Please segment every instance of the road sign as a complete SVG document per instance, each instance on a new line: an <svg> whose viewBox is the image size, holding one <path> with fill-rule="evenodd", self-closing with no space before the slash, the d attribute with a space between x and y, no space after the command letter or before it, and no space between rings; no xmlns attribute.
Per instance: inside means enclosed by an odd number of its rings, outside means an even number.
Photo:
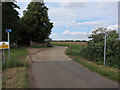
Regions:
<svg viewBox="0 0 120 90"><path fill-rule="evenodd" d="M8 32L11 32L13 30L9 29L5 29L7 33Z"/></svg>
<svg viewBox="0 0 120 90"><path fill-rule="evenodd" d="M0 49L9 49L9 42L0 42Z"/></svg>

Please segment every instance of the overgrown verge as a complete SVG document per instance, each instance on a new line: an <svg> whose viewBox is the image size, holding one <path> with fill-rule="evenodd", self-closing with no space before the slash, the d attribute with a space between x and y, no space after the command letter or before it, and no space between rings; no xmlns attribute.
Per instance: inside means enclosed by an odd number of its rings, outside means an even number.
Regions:
<svg viewBox="0 0 120 90"><path fill-rule="evenodd" d="M7 56L8 51L5 51L6 57L6 61L2 63L2 84L3 88L27 88L29 87L28 82L28 77L27 73L28 67L28 63L26 59L26 57L29 53L28 51L22 48L13 48L11 49L10 60L8 58L8 54Z"/></svg>
<svg viewBox="0 0 120 90"><path fill-rule="evenodd" d="M105 77L115 81L120 82L119 77L118 79L119 74L118 76L118 70L119 72L118 68L110 67L107 65L103 66L105 65L100 65L97 63L93 61L89 61L81 56L82 50L84 46L78 45L63 44L56 44L54 43L53 45L65 46L69 47L66 49L66 54L70 56L73 60L86 67L90 70L95 72Z"/></svg>
<svg viewBox="0 0 120 90"><path fill-rule="evenodd" d="M119 61L118 56L120 56L119 52L118 51L120 41L118 40L119 36L116 30L108 30L104 28L98 28L98 29L93 31L91 35L88 37L92 40L89 41L87 46L83 48L83 49L80 55L81 55L87 59L87 60L96 62L98 64L103 65L104 55L104 48L106 43L106 49L105 48L106 55L105 55L106 57L105 64L109 66L109 67L113 67L117 68L120 66L118 65ZM106 39L105 38L106 35ZM106 42L104 41L106 40Z"/></svg>

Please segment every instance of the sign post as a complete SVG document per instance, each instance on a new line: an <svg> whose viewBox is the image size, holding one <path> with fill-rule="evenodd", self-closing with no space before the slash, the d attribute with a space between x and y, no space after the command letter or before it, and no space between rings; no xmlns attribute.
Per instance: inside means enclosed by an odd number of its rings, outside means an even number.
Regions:
<svg viewBox="0 0 120 90"><path fill-rule="evenodd" d="M0 49L3 49L3 62L5 62L5 49L9 49L9 42L0 42Z"/></svg>
<svg viewBox="0 0 120 90"><path fill-rule="evenodd" d="M3 48L3 61L5 64L5 52Z"/></svg>
<svg viewBox="0 0 120 90"><path fill-rule="evenodd" d="M10 59L10 42L9 31L8 33L8 40L9 44L8 55L9 61Z"/></svg>
<svg viewBox="0 0 120 90"><path fill-rule="evenodd" d="M105 37L104 48L104 66L106 62L106 35L107 35L105 31Z"/></svg>
<svg viewBox="0 0 120 90"><path fill-rule="evenodd" d="M13 31L10 29L6 29L6 31L8 34L8 40L9 46L8 53L8 57L10 60L10 37L9 32Z"/></svg>

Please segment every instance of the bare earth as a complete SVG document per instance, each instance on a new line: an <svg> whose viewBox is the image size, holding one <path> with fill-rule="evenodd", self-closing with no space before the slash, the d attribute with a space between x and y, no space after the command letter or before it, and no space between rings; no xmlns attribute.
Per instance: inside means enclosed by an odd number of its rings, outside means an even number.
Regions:
<svg viewBox="0 0 120 90"><path fill-rule="evenodd" d="M118 84L117 83L107 79L91 71L90 71L81 65L78 64L73 61L68 57L64 54L66 47L60 46L56 46L53 48L49 48L41 51L41 50L37 52L38 51L33 50L34 54L33 53L31 57L32 61L32 77L33 81L32 81L35 85L36 88L118 88Z"/></svg>

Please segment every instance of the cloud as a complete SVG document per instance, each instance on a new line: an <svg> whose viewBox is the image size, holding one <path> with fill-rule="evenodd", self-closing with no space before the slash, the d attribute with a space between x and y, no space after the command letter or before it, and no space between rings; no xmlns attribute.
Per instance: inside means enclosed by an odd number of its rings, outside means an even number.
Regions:
<svg viewBox="0 0 120 90"><path fill-rule="evenodd" d="M70 35L74 36L79 35L86 35L86 32L70 32L69 30L65 30L63 33L63 35Z"/></svg>
<svg viewBox="0 0 120 90"><path fill-rule="evenodd" d="M61 2L61 7L70 8L74 8L72 9L78 8L82 8L86 7L85 3L81 2L71 2L73 3L69 2Z"/></svg>
<svg viewBox="0 0 120 90"><path fill-rule="evenodd" d="M63 35L70 34L70 31L69 30L65 30L63 33Z"/></svg>
<svg viewBox="0 0 120 90"><path fill-rule="evenodd" d="M49 36L52 37L58 36L58 33L53 33Z"/></svg>
<svg viewBox="0 0 120 90"><path fill-rule="evenodd" d="M70 30L66 30L62 33L61 37L65 39L63 40L90 40L88 39L89 33L83 32L71 32Z"/></svg>
<svg viewBox="0 0 120 90"><path fill-rule="evenodd" d="M46 2L119 2L119 0L43 0Z"/></svg>
<svg viewBox="0 0 120 90"><path fill-rule="evenodd" d="M77 22L74 20L72 21L67 23L67 26L71 25L69 26L73 25L71 26L76 26L89 25L97 25L98 23L94 21L89 21L81 22Z"/></svg>
<svg viewBox="0 0 120 90"><path fill-rule="evenodd" d="M117 24L115 25L110 25L106 28L109 29L114 30L118 30L118 25Z"/></svg>
<svg viewBox="0 0 120 90"><path fill-rule="evenodd" d="M114 24L116 25L110 25L106 27L103 28L107 28L107 31L111 30L115 30L118 31L118 24ZM97 30L99 28L95 28L94 30L93 28L89 34L91 35L93 31ZM100 33L102 32L98 32L96 33Z"/></svg>

